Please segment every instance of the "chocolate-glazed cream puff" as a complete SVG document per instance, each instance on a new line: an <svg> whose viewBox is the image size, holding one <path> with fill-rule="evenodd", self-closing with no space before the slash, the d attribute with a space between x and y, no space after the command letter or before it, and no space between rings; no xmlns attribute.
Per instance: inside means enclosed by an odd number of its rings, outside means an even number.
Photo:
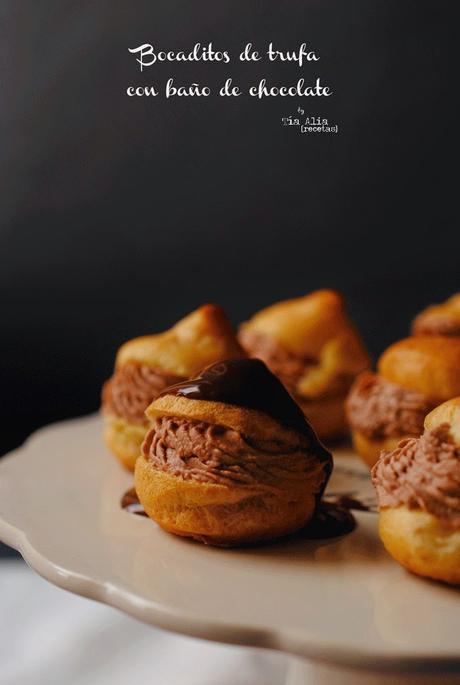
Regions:
<svg viewBox="0 0 460 685"><path fill-rule="evenodd" d="M248 354L263 360L273 373L277 375L302 409L321 439L327 440L343 435L346 430L346 421L344 409L344 401L351 384L358 373L369 367L370 361L365 348L346 312L343 297L333 290L319 290L303 297L280 302L258 312L240 328L239 339Z"/></svg>
<svg viewBox="0 0 460 685"><path fill-rule="evenodd" d="M208 544L229 546L265 540L288 534L303 527L313 516L332 469L332 458L319 441L301 411L280 382L260 360L239 359L211 365L198 378L168 388L147 409L147 415L152 422L135 469L135 485L137 494L147 514L168 532L193 538Z"/></svg>
<svg viewBox="0 0 460 685"><path fill-rule="evenodd" d="M460 293L457 293L441 304L433 305L422 311L414 320L412 324L412 335L433 335L460 336Z"/></svg>
<svg viewBox="0 0 460 685"><path fill-rule="evenodd" d="M384 452L372 471L373 482L378 496L380 512L379 529L382 540L389 553L406 568L415 573L454 584L460 584L460 397L444 402L426 417L424 434L420 437L403 440L393 451Z"/></svg>
<svg viewBox="0 0 460 685"><path fill-rule="evenodd" d="M391 450L405 437L419 437L423 430L424 417L440 403L460 394L460 338L436 336L409 337L390 346L379 359L377 373L363 373L356 379L347 400L347 412L355 448L364 460L371 466L376 462L382 450Z"/></svg>
<svg viewBox="0 0 460 685"><path fill-rule="evenodd" d="M102 409L105 416L105 441L109 448L127 468L133 469L148 426L145 410L164 388L194 375L206 365L230 357L245 356L235 336L231 325L222 308L213 304L206 304L187 316L166 332L154 335L140 337L129 341L122 346L117 354L114 374L104 385L102 395Z"/></svg>

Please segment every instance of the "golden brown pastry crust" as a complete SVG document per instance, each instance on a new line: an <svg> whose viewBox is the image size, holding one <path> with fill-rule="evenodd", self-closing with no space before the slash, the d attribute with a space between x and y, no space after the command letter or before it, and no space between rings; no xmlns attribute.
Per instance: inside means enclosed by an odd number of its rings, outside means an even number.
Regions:
<svg viewBox="0 0 460 685"><path fill-rule="evenodd" d="M218 546L230 546L251 543L282 536L302 527L313 515L317 500L306 484L294 490L272 492L266 488L230 487L212 483L207 484L183 479L156 469L142 456L135 464L135 483L136 491L148 515L165 530L174 534L193 538L206 543Z"/></svg>
<svg viewBox="0 0 460 685"><path fill-rule="evenodd" d="M130 424L120 417L110 416L105 417L104 439L105 443L109 449L119 460L125 468L133 471L137 459L141 451L141 447L147 428L136 424Z"/></svg>
<svg viewBox="0 0 460 685"><path fill-rule="evenodd" d="M422 510L412 510L405 506L401 506L397 508L388 508L381 510L379 520L379 533L386 549L394 559L411 572L451 584L460 584L460 531L453 531L442 526L436 517Z"/></svg>
<svg viewBox="0 0 460 685"><path fill-rule="evenodd" d="M176 470L172 472L153 463L150 451L153 441L146 438L142 456L136 461L135 474L136 492L148 515L167 531L215 545L235 545L275 538L299 529L311 518L330 472L331 464L330 456L307 428L305 434L282 424L270 416L257 410L216 401L203 400L165 394L153 402L146 412L152 421L168 417L178 420L187 419L191 424L199 422L238 432L251 448L259 443L275 445L275 453L271 452L271 459L276 458L282 465L284 456L290 460L295 459L296 470L288 469L285 475L278 474L274 483L268 478L242 483L235 481L228 484L197 480L193 475L188 479ZM247 458L266 464L267 457L263 447L259 447L249 455L241 455L242 465ZM170 460L163 439L158 444L164 459ZM216 460L216 443L212 443L210 454ZM154 424L150 437L157 428Z"/></svg>
<svg viewBox="0 0 460 685"><path fill-rule="evenodd" d="M245 354L238 342L227 317L222 308L214 304L205 304L187 316L166 332L133 339L121 346L116 358L116 369L129 365L136 364L162 370L166 374L180 378L192 376L211 363L230 357L243 357ZM106 411L104 439L107 445L124 466L132 470L136 459L140 452L140 445L147 429L147 421L143 427L122 417Z"/></svg>
<svg viewBox="0 0 460 685"><path fill-rule="evenodd" d="M419 392L434 401L442 402L460 394L460 338L437 336L423 336L404 339L390 346L379 359L378 370L381 375L389 381Z"/></svg>
<svg viewBox="0 0 460 685"><path fill-rule="evenodd" d="M411 572L451 584L460 584L460 530L445 526L438 517L424 510L403 505L396 507L380 508L379 530L382 541L392 557ZM444 403L429 413L425 420L425 430L431 430L449 423L450 431L457 445L460 445L460 396Z"/></svg>
<svg viewBox="0 0 460 685"><path fill-rule="evenodd" d="M346 423L343 409L338 408L338 400L342 401L355 375L369 367L370 360L364 345L346 312L343 297L333 290L324 289L314 292L303 297L279 302L260 311L240 327L240 338L243 342L249 331L272 340L291 355L306 361L305 369L292 388L286 385L306 414L320 437L326 439L337 436L345 431ZM270 366L269 359L263 359ZM334 401L324 401L331 397ZM279 377L284 380L280 372Z"/></svg>
<svg viewBox="0 0 460 685"><path fill-rule="evenodd" d="M355 339L355 345L348 349L349 354L343 360L344 367L352 372L361 370L368 361L368 356L345 310L343 297L336 291L326 289L316 291L305 296L279 302L261 310L242 326L251 327L275 340L292 353L300 357L319 358L324 346L330 341L344 336L348 338L352 333Z"/></svg>
<svg viewBox="0 0 460 685"><path fill-rule="evenodd" d="M446 423L450 425L450 431L456 443L460 445L460 397L456 397L443 403L437 407L426 416L424 424L426 430L432 429L442 424Z"/></svg>
<svg viewBox="0 0 460 685"><path fill-rule="evenodd" d="M367 437L358 431L352 431L352 439L354 448L370 468L377 462L383 450L391 450L395 448L402 439L404 439L404 436L388 437L382 440L374 440Z"/></svg>
<svg viewBox="0 0 460 685"><path fill-rule="evenodd" d="M229 405L223 403L196 399L192 400L180 396L170 395L164 395L156 399L146 410L146 414L150 420L163 416L182 417L227 427L259 440L279 440L291 446L297 445L301 442L299 434L295 431L283 426L267 415L255 410Z"/></svg>
<svg viewBox="0 0 460 685"><path fill-rule="evenodd" d="M191 377L210 364L219 360L246 356L235 336L226 314L220 306L213 304L205 304L184 318L164 333L136 338L125 343L120 349L116 358L116 366L134 362L160 368L179 377Z"/></svg>
<svg viewBox="0 0 460 685"><path fill-rule="evenodd" d="M445 302L440 304L429 306L418 315L414 320L412 326L412 335L430 335L434 334L445 335L452 335L456 336L460 335L460 292L448 298Z"/></svg>

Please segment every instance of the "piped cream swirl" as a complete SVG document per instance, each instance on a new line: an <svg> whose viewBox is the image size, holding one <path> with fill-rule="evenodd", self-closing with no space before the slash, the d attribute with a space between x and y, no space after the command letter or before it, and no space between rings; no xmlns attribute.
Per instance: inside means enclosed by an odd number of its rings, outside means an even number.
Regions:
<svg viewBox="0 0 460 685"><path fill-rule="evenodd" d="M412 438L401 441L394 450L383 453L372 471L372 480L377 492L380 508L392 508L404 505L412 509L422 509L440 519L445 526L455 529L460 529L460 451L451 434L449 424L445 423L425 432L420 438Z"/></svg>

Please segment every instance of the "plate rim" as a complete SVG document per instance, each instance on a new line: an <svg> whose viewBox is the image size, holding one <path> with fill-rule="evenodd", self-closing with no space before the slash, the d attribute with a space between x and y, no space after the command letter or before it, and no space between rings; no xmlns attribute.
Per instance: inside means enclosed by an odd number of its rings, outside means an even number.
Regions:
<svg viewBox="0 0 460 685"><path fill-rule="evenodd" d="M110 606L146 623L168 631L216 642L251 647L272 649L316 662L364 670L399 673L460 673L460 655L432 653L421 655L399 654L395 656L382 652L374 652L347 647L343 648L327 643L307 643L304 636L280 627L252 627L229 622L204 619L150 600L145 602L141 597L111 583L95 579L71 569L61 567L49 559L31 542L26 531L20 529L12 522L0 517L0 538L4 543L18 551L29 566L46 580L63 589ZM95 420L98 413L86 415L49 424L32 433L21 446L3 456L0 460L0 478L7 465L19 455L23 456L38 438L47 432L59 427L64 428L67 424L82 423Z"/></svg>

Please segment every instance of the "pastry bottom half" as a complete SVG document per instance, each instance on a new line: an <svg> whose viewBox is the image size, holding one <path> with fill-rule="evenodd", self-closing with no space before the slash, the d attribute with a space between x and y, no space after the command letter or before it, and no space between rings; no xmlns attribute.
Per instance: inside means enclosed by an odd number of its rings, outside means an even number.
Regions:
<svg viewBox="0 0 460 685"><path fill-rule="evenodd" d="M386 549L394 559L411 572L451 584L460 584L460 530L454 530L447 528L433 515L420 509L410 509L404 505L396 508L385 508L380 511L379 528L380 536Z"/></svg>
<svg viewBox="0 0 460 685"><path fill-rule="evenodd" d="M190 480L156 469L149 460L142 457L136 461L135 476L135 486L138 497L149 517L153 519L165 530L174 534L193 538L210 545L231 546L251 543L280 537L298 530L310 520L315 510L316 502L315 495L308 492L308 482L288 490L275 490L257 486L251 487L206 483Z"/></svg>
<svg viewBox="0 0 460 685"><path fill-rule="evenodd" d="M105 422L104 439L106 444L109 449L127 469L133 471L137 459L141 452L141 446L148 427L137 424L131 424L121 417L111 416L105 416Z"/></svg>
<svg viewBox="0 0 460 685"><path fill-rule="evenodd" d="M300 396L295 397L306 417L313 427L320 440L325 442L339 438L344 437L347 431L347 424L344 405L345 401L345 394L344 396L326 397L315 400L303 400Z"/></svg>
<svg viewBox="0 0 460 685"><path fill-rule="evenodd" d="M358 431L352 431L352 438L354 449L365 462L371 468L378 460L382 450L392 450L396 448L400 441L406 437L404 436L389 436L382 440L375 440L367 437Z"/></svg>

